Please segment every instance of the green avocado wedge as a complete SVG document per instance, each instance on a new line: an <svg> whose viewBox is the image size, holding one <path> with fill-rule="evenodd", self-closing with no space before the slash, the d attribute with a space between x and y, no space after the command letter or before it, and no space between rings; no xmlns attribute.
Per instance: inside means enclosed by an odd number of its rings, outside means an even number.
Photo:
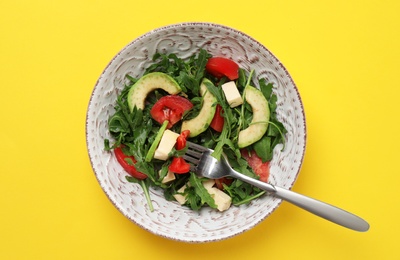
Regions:
<svg viewBox="0 0 400 260"><path fill-rule="evenodd" d="M181 88L178 84L173 78L166 74L161 72L154 72L145 75L138 80L131 88L128 93L127 98L129 108L131 112L135 106L139 109L144 109L146 99L148 94L153 91L157 89L162 89L172 95L181 92Z"/></svg>
<svg viewBox="0 0 400 260"><path fill-rule="evenodd" d="M182 121L181 132L185 130L190 130L189 137L194 137L198 135L207 130L214 116L216 109L216 105L217 100L215 96L207 89L205 83L209 84L213 84L209 79L204 78L200 86L200 94L203 98L203 103L199 113L196 117L189 120Z"/></svg>
<svg viewBox="0 0 400 260"><path fill-rule="evenodd" d="M238 138L238 144L239 148L243 148L248 146L256 142L261 139L267 130L270 116L270 112L268 102L261 91L256 88L251 86L247 86L244 91L244 96L246 101L252 108L253 116L252 120L250 124L247 128L240 131Z"/></svg>

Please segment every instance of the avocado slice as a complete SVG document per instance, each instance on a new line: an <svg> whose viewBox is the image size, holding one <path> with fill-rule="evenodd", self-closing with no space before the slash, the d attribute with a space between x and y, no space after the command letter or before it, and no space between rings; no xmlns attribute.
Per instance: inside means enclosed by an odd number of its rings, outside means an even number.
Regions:
<svg viewBox="0 0 400 260"><path fill-rule="evenodd" d="M139 109L144 109L145 103L146 98L149 93L157 89L162 89L171 94L177 94L182 91L178 84L173 78L166 74L161 72L154 72L145 75L138 80L131 88L128 93L127 99L128 101L128 105L131 112L135 106Z"/></svg>
<svg viewBox="0 0 400 260"><path fill-rule="evenodd" d="M203 98L203 104L198 115L194 118L182 122L181 133L185 130L190 130L189 137L194 137L200 134L206 130L209 126L214 116L216 110L216 106L215 104L217 101L216 97L207 89L206 84L213 84L209 79L204 78L200 86L200 94Z"/></svg>
<svg viewBox="0 0 400 260"><path fill-rule="evenodd" d="M261 139L267 130L270 116L270 112L268 102L264 96L261 91L256 88L248 85L245 89L244 94L246 102L252 107L253 116L252 120L250 124L247 128L240 131L238 138L238 144L239 148L243 148L248 146L256 142Z"/></svg>

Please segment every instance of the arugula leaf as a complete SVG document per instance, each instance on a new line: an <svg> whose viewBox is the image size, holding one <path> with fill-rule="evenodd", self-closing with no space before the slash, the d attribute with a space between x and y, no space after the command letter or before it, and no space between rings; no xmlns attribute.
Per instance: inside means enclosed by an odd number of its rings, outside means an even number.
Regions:
<svg viewBox="0 0 400 260"><path fill-rule="evenodd" d="M178 174L180 175L176 175L176 180L175 180L168 185L169 186L165 188L164 192L164 196L166 200L170 201L174 201L175 199L173 195L177 194L179 189L188 182L189 176L188 174Z"/></svg>
<svg viewBox="0 0 400 260"><path fill-rule="evenodd" d="M265 79L261 79L259 82L261 91L267 99L270 111L270 119L269 124L266 135L271 138L270 144L270 148L271 152L278 143L283 143L283 150L285 146L285 136L284 136L287 131L284 126L277 118L276 107L277 109L277 96L272 92L273 86L272 82L267 84Z"/></svg>
<svg viewBox="0 0 400 260"><path fill-rule="evenodd" d="M233 113L234 110L231 109L224 96L223 91L221 87L216 87L213 83L205 82L207 89L216 97L218 105L219 103L224 111L223 116L225 120L223 128L221 133L218 139L215 147L212 156L219 160L223 152L225 146L227 145L232 148L235 149L233 144L230 138L233 127L232 127L237 121L237 117ZM219 83L223 85L223 81Z"/></svg>
<svg viewBox="0 0 400 260"><path fill-rule="evenodd" d="M126 176L126 180L129 182L134 183L139 183L142 188L145 195L146 200L150 210L152 213L154 210L154 208L150 197L149 190L149 184L146 180L139 180L131 176Z"/></svg>
<svg viewBox="0 0 400 260"><path fill-rule="evenodd" d="M235 205L247 204L252 200L264 194L265 192L247 183L245 183L239 180L235 179L230 186L224 185L224 189L232 199L232 204Z"/></svg>
<svg viewBox="0 0 400 260"><path fill-rule="evenodd" d="M205 69L208 59L208 58L212 57L203 49L201 49L198 55L197 59L194 60L194 68L198 67L197 68L194 73L194 79L195 79L197 84L200 85L201 82L204 77Z"/></svg>
<svg viewBox="0 0 400 260"><path fill-rule="evenodd" d="M244 204L248 204L253 200L260 197L266 193L265 191L260 191L257 193L250 193L255 195L246 196L241 200L236 200L232 202L234 204L232 205L238 206Z"/></svg>
<svg viewBox="0 0 400 260"><path fill-rule="evenodd" d="M193 188L186 188L185 191L186 201L185 205L189 206L192 210L198 211L203 205L203 204L200 197L198 195L197 197L196 190Z"/></svg>
<svg viewBox="0 0 400 260"><path fill-rule="evenodd" d="M183 114L183 120L189 120L196 117L199 113L203 104L204 97L193 97L195 98L191 99L191 103L193 104L192 110L191 108L184 116Z"/></svg>
<svg viewBox="0 0 400 260"><path fill-rule="evenodd" d="M260 89L263 94L267 100L270 100L272 92L273 86L273 84L271 83L267 83L265 79L263 78L259 80L259 83Z"/></svg>
<svg viewBox="0 0 400 260"><path fill-rule="evenodd" d="M201 205L207 204L208 205L213 208L217 208L217 206L213 198L208 192L203 185L201 179L196 176L195 173L191 172L190 174L189 181L192 187L194 188L195 194L197 196L200 198ZM193 199L193 195L191 194L192 195L186 198L189 200ZM198 201L198 199L194 199L194 201Z"/></svg>
<svg viewBox="0 0 400 260"><path fill-rule="evenodd" d="M205 66L208 60L211 55L205 50L201 49L197 55L193 55L189 57L188 61L185 61L177 56L178 55L172 53L168 55L159 53L156 53L153 57L153 61L157 62L150 66L145 70L145 74L152 72L158 71L163 72L169 75L174 78L181 87L185 93L189 94L193 97L192 93L198 93L199 91L201 81L204 77L205 71Z"/></svg>
<svg viewBox="0 0 400 260"><path fill-rule="evenodd" d="M244 69L240 68L239 69L239 77L237 81L237 84L238 88L243 90L246 85L247 81L246 75L246 71Z"/></svg>
<svg viewBox="0 0 400 260"><path fill-rule="evenodd" d="M263 137L253 145L254 150L259 157L261 158L263 163L268 161L272 160L273 154L273 148L271 144L271 137L267 136L265 136Z"/></svg>

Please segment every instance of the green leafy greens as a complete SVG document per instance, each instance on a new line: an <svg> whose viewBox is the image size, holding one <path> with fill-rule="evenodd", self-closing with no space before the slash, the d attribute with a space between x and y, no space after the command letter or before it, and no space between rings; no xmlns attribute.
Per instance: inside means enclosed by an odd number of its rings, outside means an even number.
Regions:
<svg viewBox="0 0 400 260"><path fill-rule="evenodd" d="M109 151L123 144L125 154L134 156L136 160L135 168L149 177L144 180L138 180L130 176L126 177L127 181L140 184L144 191L151 211L153 209L149 193L150 187L163 189L165 198L169 200L174 200L174 196L182 186L188 185L183 194L186 199L185 205L194 210L198 210L205 205L215 208L217 207L213 198L202 185L203 179L198 177L193 173L176 175L176 179L168 183L162 183L163 178L167 175L170 161L151 160L148 154L154 153L154 147L153 143L162 126L151 118L150 109L159 98L166 94L161 90L156 90L147 97L144 110L134 108L130 113L127 101L127 95L129 90L138 79L126 75L129 82L117 97L114 114L110 116L108 123L109 131L113 138L113 145L110 144L110 140L105 140L105 149ZM216 97L218 104L223 108L224 125L221 133L209 129L189 141L201 144L214 150L213 156L218 159L225 153L234 169L253 178L259 178L254 173L246 160L241 156L241 152L237 144L239 132L250 125L252 117L252 108L245 102L241 107L231 108L225 98L221 85L226 82L227 78L218 79L207 73L205 68L208 60L211 56L207 51L201 50L196 54L184 60L172 53L168 54L156 53L153 58L153 63L145 70L144 75L153 72L163 72L175 79L182 89L183 95L193 104L193 108L184 115L182 120L194 118L198 115L203 103L203 99L199 93L201 81L206 77L211 80L214 84L206 84L207 90ZM285 142L286 129L276 116L277 97L273 92L273 85L264 79L260 79L256 84L253 80L253 70L249 73L239 68L239 77L235 82L241 94L247 85L256 85L257 85L268 101L271 114L266 135L248 149L254 149L263 162L271 160L275 146ZM239 180L233 180L230 185L224 184L224 190L232 199L232 204L237 205L246 204L264 194L266 192ZM177 123L170 130L179 133L181 123ZM186 150L177 151L173 148L172 155L182 155Z"/></svg>

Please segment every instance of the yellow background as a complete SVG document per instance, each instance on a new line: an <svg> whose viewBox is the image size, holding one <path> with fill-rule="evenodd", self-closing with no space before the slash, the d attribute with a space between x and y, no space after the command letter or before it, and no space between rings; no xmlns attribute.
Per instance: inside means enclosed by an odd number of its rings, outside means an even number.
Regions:
<svg viewBox="0 0 400 260"><path fill-rule="evenodd" d="M0 2L0 150L0 259L256 259L400 259L398 242L400 213L399 124L400 2L395 0L277 1L260 0L246 1L135 1L38 0L34 1L4 0ZM270 217L250 231L236 237L216 243L188 244L167 240L149 233L130 222L111 204L99 186L90 165L85 143L85 115L90 95L98 77L115 54L133 39L157 27L185 21L215 22L239 29L260 41L276 55L292 75L303 99L308 129L308 141L304 163L294 190L326 201L360 215L372 225L367 233L354 232L318 218L287 203L283 203Z"/></svg>

